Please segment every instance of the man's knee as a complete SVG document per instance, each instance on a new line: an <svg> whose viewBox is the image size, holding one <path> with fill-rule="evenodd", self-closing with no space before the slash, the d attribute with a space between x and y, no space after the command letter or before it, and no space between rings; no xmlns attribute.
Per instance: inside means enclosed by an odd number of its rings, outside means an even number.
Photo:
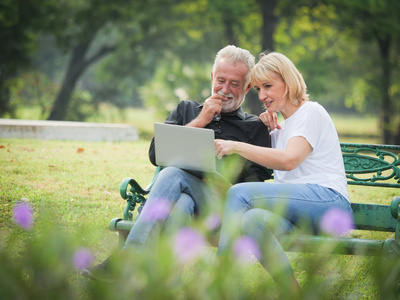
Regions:
<svg viewBox="0 0 400 300"><path fill-rule="evenodd" d="M193 199L188 195L184 193L182 193L180 197L176 203L174 207L174 209L178 210L178 211L186 214L190 216L193 216L195 208L195 204Z"/></svg>
<svg viewBox="0 0 400 300"><path fill-rule="evenodd" d="M182 178L184 178L187 174L185 171L179 168L175 167L166 167L160 171L156 180L156 184L161 184L163 185L165 183L169 184L175 182L180 182Z"/></svg>
<svg viewBox="0 0 400 300"><path fill-rule="evenodd" d="M166 177L168 178L172 176L179 176L183 175L185 171L184 171L181 169L176 167L170 166L171 167L166 167L162 169L158 176L158 179L162 177Z"/></svg>

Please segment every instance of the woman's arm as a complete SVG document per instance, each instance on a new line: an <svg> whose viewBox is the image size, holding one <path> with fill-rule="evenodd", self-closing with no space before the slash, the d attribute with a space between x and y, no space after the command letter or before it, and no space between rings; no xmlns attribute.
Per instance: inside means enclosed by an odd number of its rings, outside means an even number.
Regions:
<svg viewBox="0 0 400 300"><path fill-rule="evenodd" d="M285 149L283 150L261 147L241 142L222 140L215 140L215 154L220 159L225 155L238 154L247 159L268 168L277 170L290 171L294 169L300 165L312 151L312 147L304 137L299 136L290 138Z"/></svg>

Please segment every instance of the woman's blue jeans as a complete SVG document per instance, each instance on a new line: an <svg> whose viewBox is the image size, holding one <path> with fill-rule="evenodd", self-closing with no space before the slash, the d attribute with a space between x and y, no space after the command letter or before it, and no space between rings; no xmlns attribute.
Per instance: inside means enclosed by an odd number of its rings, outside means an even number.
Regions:
<svg viewBox="0 0 400 300"><path fill-rule="evenodd" d="M276 281L291 276L293 272L288 257L279 242L279 236L291 231L295 225L299 225L303 221L308 224L314 233L318 233L319 222L324 213L333 207L340 208L350 213L352 212L350 202L336 191L316 184L293 184L271 183L241 183L230 188L227 194L218 249L218 255L225 254L230 248L237 237L241 235L246 235L255 239L262 251L260 262Z"/></svg>
<svg viewBox="0 0 400 300"><path fill-rule="evenodd" d="M127 238L124 249L131 247L140 248L151 239L157 239L160 231L166 222L172 224L170 228L179 226L191 218L195 212L204 208L207 199L205 185L203 181L197 177L181 169L173 167L167 167L160 172L149 194L147 201L134 225L131 230ZM152 209L162 201L168 201L171 208L170 216L159 220L152 218Z"/></svg>

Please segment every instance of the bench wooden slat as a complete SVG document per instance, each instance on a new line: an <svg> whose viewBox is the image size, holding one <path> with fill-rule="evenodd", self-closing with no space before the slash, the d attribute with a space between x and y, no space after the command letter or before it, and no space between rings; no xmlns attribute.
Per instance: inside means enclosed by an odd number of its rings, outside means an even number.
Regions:
<svg viewBox="0 0 400 300"><path fill-rule="evenodd" d="M285 251L294 252L319 253L349 255L361 255L374 256L381 255L385 248L385 244L390 244L395 241L393 239L381 240L350 238L343 237L339 238L326 236L290 235L285 235L280 238L280 241Z"/></svg>
<svg viewBox="0 0 400 300"><path fill-rule="evenodd" d="M364 204L365 203L351 203L352 208L353 212L353 217L356 229L364 230L385 231L391 232L395 232L398 221L392 217L391 212L391 207L388 205Z"/></svg>

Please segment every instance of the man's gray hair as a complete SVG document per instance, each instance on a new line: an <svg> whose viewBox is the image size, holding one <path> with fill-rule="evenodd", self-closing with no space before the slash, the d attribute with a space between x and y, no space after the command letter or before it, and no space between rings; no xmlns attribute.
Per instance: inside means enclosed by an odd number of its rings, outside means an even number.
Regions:
<svg viewBox="0 0 400 300"><path fill-rule="evenodd" d="M248 69L248 73L246 76L246 80L245 87L250 83L251 79L251 71L255 64L255 57L247 50L237 47L233 45L228 45L219 51L216 56L212 70L213 74L215 74L216 67L220 60L224 59L234 64L239 63L243 63L247 65Z"/></svg>

